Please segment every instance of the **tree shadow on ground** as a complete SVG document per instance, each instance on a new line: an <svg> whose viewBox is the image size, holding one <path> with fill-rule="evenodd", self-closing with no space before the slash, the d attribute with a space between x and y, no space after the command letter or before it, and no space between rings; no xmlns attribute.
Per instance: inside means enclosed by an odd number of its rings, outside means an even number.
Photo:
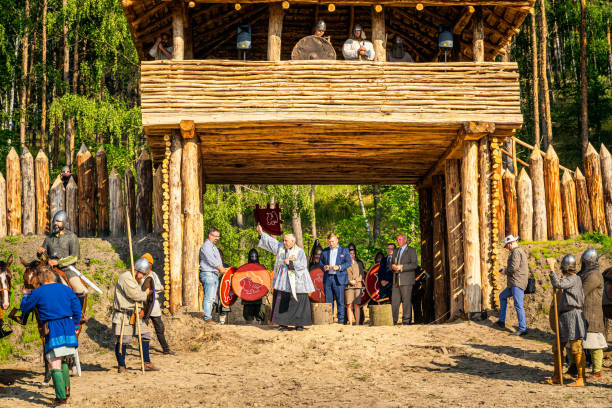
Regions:
<svg viewBox="0 0 612 408"><path fill-rule="evenodd" d="M486 344L466 343L471 347L487 351L497 355L504 354L511 357L520 358L534 362L538 362L548 364L552 361L552 351L543 351L529 350L506 345L502 346L495 346Z"/></svg>
<svg viewBox="0 0 612 408"><path fill-rule="evenodd" d="M533 328L527 327L528 335L523 338L527 339L550 342L554 339L554 333L548 331L544 331L537 328ZM512 334L517 329L513 330L508 326L504 329L495 326L493 321L487 320L474 320L471 322L493 329L502 333ZM524 339L521 337L517 337L517 339Z"/></svg>
<svg viewBox="0 0 612 408"><path fill-rule="evenodd" d="M86 324L86 333L90 339L96 343L99 347L105 348L109 350L114 350L115 338L110 329L106 324L102 323L95 318L90 316Z"/></svg>
<svg viewBox="0 0 612 408"><path fill-rule="evenodd" d="M39 393L31 391L19 385L26 385L42 387L42 383L33 379L41 373L26 369L2 369L0 372L0 383L9 387L5 388L0 388L1 392L2 398L14 398L23 401L24 403L48 406L51 401Z"/></svg>
<svg viewBox="0 0 612 408"><path fill-rule="evenodd" d="M81 363L81 369L82 371L95 372L103 372L110 371L110 369L103 367L99 364L95 364Z"/></svg>

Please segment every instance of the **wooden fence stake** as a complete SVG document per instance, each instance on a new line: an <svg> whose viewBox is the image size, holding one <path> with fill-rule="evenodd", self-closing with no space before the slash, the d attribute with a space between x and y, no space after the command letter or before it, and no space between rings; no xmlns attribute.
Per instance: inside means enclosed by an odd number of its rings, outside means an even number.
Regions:
<svg viewBox="0 0 612 408"><path fill-rule="evenodd" d="M585 176L588 188L593 226L593 231L608 234L606 223L604 204L604 196L602 175L601 168L601 164L599 156L591 144L589 144L585 157L585 161L584 165L585 171Z"/></svg>
<svg viewBox="0 0 612 408"><path fill-rule="evenodd" d="M131 230L135 230L135 214L136 210L135 191L135 180L133 172L130 168L126 168L124 175L124 184L126 189L124 192L124 197L125 205L129 214L130 226Z"/></svg>
<svg viewBox="0 0 612 408"><path fill-rule="evenodd" d="M574 178L576 190L577 206L577 213L578 229L580 233L589 233L593 232L591 213L587 185L586 180L579 168L576 168Z"/></svg>
<svg viewBox="0 0 612 408"><path fill-rule="evenodd" d="M25 146L22 152L21 159L22 191L22 234L27 235L31 235L35 233L36 227L36 208L35 187L34 164L33 156Z"/></svg>
<svg viewBox="0 0 612 408"><path fill-rule="evenodd" d="M601 169L604 194L604 203L606 218L606 223L608 234L612 236L612 157L609 151L602 142L600 151Z"/></svg>
<svg viewBox="0 0 612 408"><path fill-rule="evenodd" d="M7 235L12 236L21 235L22 231L22 190L21 167L19 157L14 148L11 148L6 159L6 189L7 231Z"/></svg>
<svg viewBox="0 0 612 408"><path fill-rule="evenodd" d="M76 157L77 161L78 187L78 226L79 236L94 236L96 228L95 204L95 180L94 176L95 160L87 148L83 143Z"/></svg>
<svg viewBox="0 0 612 408"><path fill-rule="evenodd" d="M559 162L558 157L551 144L549 145L548 150L544 159L544 176L546 199L546 207L547 223L548 239L555 240L563 240L563 231L562 208L560 192L559 169Z"/></svg>
<svg viewBox="0 0 612 408"><path fill-rule="evenodd" d="M152 161L147 151L143 149L140 156L137 161L136 165L137 175L137 182L138 184L136 202L136 233L139 235L143 235L152 232L152 214L153 210L152 205L153 182L152 165Z"/></svg>
<svg viewBox="0 0 612 408"><path fill-rule="evenodd" d="M7 234L6 197L6 182L4 176L0 172L0 238L5 237Z"/></svg>
<svg viewBox="0 0 612 408"><path fill-rule="evenodd" d="M97 189L96 200L97 225L98 235L101 236L105 236L109 234L109 186L107 160L107 156L103 144L95 154L96 176L96 185Z"/></svg>
<svg viewBox="0 0 612 408"><path fill-rule="evenodd" d="M52 219L56 212L63 210L65 211L66 205L65 207L66 193L65 188L61 178L62 177L58 175L54 181L49 191L49 205L48 220Z"/></svg>
<svg viewBox="0 0 612 408"><path fill-rule="evenodd" d="M79 192L79 188L73 177L71 176L68 183L65 188L65 192L66 196L65 201L65 209L67 216L68 224L66 228L74 232L79 231L79 214L78 216L79 208L78 198Z"/></svg>
<svg viewBox="0 0 612 408"><path fill-rule="evenodd" d="M50 184L49 171L49 161L43 150L39 150L35 160L35 183L36 187L35 191L36 197L36 233L40 235L47 234L49 223L48 213L49 215L49 205L48 201Z"/></svg>
<svg viewBox="0 0 612 408"><path fill-rule="evenodd" d="M109 229L112 237L120 237L124 235L125 217L123 201L122 186L121 178L116 168L112 168L109 177Z"/></svg>
<svg viewBox="0 0 612 408"><path fill-rule="evenodd" d="M561 192L562 204L563 220L564 234L566 239L575 238L578 234L577 208L576 191L575 183L568 171L564 171L561 182Z"/></svg>
<svg viewBox="0 0 612 408"><path fill-rule="evenodd" d="M546 202L546 196L544 178L543 158L538 146L536 146L531 153L529 160L529 166L530 174L533 190L533 240L538 241L546 241L548 236L547 225Z"/></svg>
<svg viewBox="0 0 612 408"><path fill-rule="evenodd" d="M505 170L502 177L503 183L504 199L506 206L505 218L506 230L506 234L509 235L518 236L518 214L517 203L516 180L514 173L508 170Z"/></svg>
<svg viewBox="0 0 612 408"><path fill-rule="evenodd" d="M466 140L463 147L463 158L461 162L461 182L462 214L464 265L464 310L468 317L473 313L481 313L481 266L480 261L479 214L478 183L479 179L478 166L478 141Z"/></svg>
<svg viewBox="0 0 612 408"><path fill-rule="evenodd" d="M524 241L533 241L533 189L531 180L524 168L522 168L518 178L517 186L518 208L519 236Z"/></svg>

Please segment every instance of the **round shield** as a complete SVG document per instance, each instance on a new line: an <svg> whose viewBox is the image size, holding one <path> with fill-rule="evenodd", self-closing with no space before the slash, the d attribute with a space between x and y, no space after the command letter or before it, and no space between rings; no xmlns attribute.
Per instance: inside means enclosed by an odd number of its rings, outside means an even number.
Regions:
<svg viewBox="0 0 612 408"><path fill-rule="evenodd" d="M366 284L365 279L362 279L362 285L360 297L360 305L363 306L367 305L371 298L366 289Z"/></svg>
<svg viewBox="0 0 612 408"><path fill-rule="evenodd" d="M221 303L223 307L228 308L235 303L238 297L232 289L232 278L237 269L236 267L230 267L222 277L219 286L219 298Z"/></svg>
<svg viewBox="0 0 612 408"><path fill-rule="evenodd" d="M298 41L292 50L291 59L294 60L336 60L336 53L333 47L327 38L311 35L303 38Z"/></svg>
<svg viewBox="0 0 612 408"><path fill-rule="evenodd" d="M324 274L323 270L318 266L313 266L310 270L310 276L314 286L315 291L308 294L311 300L316 303L325 303L325 293L324 286L323 282Z"/></svg>
<svg viewBox="0 0 612 408"><path fill-rule="evenodd" d="M378 273L380 264L374 264L370 269L366 275L365 280L365 287L368 294L372 300L377 301L379 300L380 287L380 283L378 277Z"/></svg>
<svg viewBox="0 0 612 408"><path fill-rule="evenodd" d="M237 269L232 278L232 289L237 296L246 301L253 301L258 300L267 295L271 287L272 280L270 272L262 265L253 263L248 263Z"/></svg>
<svg viewBox="0 0 612 408"><path fill-rule="evenodd" d="M151 294L147 298L143 305L143 309L144 317L142 318L146 319L150 317L153 308L155 297L155 285L154 280L152 276L146 276L143 281L141 287L144 292L148 289L151 289Z"/></svg>

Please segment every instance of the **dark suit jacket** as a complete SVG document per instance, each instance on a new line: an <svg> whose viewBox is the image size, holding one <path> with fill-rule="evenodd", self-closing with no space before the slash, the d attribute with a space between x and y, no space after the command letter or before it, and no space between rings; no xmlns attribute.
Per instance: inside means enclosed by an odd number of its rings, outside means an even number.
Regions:
<svg viewBox="0 0 612 408"><path fill-rule="evenodd" d="M401 248L396 248L393 253L392 258L392 264L402 265L401 271L393 271L394 277L393 286L414 285L416 276L415 275L416 268L418 267L417 253L416 249L409 246L407 246L399 260L398 258Z"/></svg>
<svg viewBox="0 0 612 408"><path fill-rule="evenodd" d="M380 263L379 272L378 271L379 281L387 281L390 283L394 282L393 281L393 273L390 268L391 265L387 263L387 257L384 257Z"/></svg>
<svg viewBox="0 0 612 408"><path fill-rule="evenodd" d="M338 245L338 250L336 258L336 265L340 267L340 268L336 273L339 283L344 285L348 285L348 278L347 269L351 264L350 254L347 248L342 246ZM328 277L329 273L324 268L325 265L329 265L329 261L331 249L329 247L324 249L321 255L320 262L321 267L324 271L324 281L326 281Z"/></svg>

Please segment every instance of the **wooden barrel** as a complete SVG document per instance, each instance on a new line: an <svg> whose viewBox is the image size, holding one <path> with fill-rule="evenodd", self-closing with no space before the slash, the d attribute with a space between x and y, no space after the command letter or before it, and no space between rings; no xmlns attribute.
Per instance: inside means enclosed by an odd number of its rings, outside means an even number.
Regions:
<svg viewBox="0 0 612 408"><path fill-rule="evenodd" d="M313 325L320 325L329 324L333 323L332 304L330 303L319 303L311 302L312 321Z"/></svg>
<svg viewBox="0 0 612 408"><path fill-rule="evenodd" d="M368 306L369 310L370 324L372 326L393 326L392 308L392 304L388 304L376 305L373 304Z"/></svg>

